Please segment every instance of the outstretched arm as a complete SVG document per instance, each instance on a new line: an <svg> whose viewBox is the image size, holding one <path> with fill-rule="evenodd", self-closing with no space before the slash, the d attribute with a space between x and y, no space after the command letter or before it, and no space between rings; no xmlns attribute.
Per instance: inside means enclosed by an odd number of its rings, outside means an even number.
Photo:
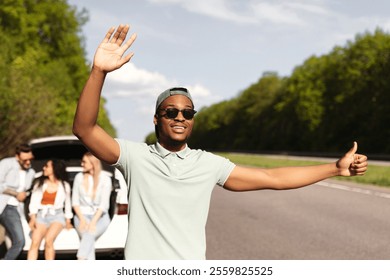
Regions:
<svg viewBox="0 0 390 280"><path fill-rule="evenodd" d="M355 141L353 147L341 158L337 162L312 166L298 167L286 167L265 169L259 168L252 168L236 166L231 173L224 186L227 189L234 191L245 191L265 189L274 189L278 190L300 188L334 176L347 176L364 175L367 169L367 157L364 155L356 154L357 148L357 144Z"/></svg>
<svg viewBox="0 0 390 280"><path fill-rule="evenodd" d="M97 125L97 121L99 109L100 97L103 86L105 80L106 74L120 68L132 58L133 52L124 56L124 54L130 47L136 38L136 34L133 34L128 41L125 41L129 29L129 25L119 25L117 29L110 28L101 44L99 46L95 54L92 69L89 77L79 99L73 125L73 132L96 157L110 164L114 163L118 160L120 151L118 143L106 132L101 127Z"/></svg>

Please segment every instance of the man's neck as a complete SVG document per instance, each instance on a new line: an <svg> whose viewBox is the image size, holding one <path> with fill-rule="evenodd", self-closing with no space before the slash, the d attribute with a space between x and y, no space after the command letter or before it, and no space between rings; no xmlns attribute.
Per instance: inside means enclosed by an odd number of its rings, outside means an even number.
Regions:
<svg viewBox="0 0 390 280"><path fill-rule="evenodd" d="M171 152L178 152L185 149L187 147L187 143L179 142L170 141L170 143L164 143L159 140L158 142L162 147Z"/></svg>

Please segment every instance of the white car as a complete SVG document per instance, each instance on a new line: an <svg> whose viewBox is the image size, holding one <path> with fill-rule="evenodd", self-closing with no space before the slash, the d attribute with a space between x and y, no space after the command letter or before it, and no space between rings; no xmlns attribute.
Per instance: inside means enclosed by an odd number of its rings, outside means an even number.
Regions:
<svg viewBox="0 0 390 280"><path fill-rule="evenodd" d="M123 249L126 241L128 224L127 215L127 187L122 175L118 170L111 166L103 164L104 170L112 177L113 183L113 188L111 196L110 211L111 223L103 235L95 242L96 256L100 259L123 259ZM47 160L54 158L62 159L66 162L70 185L72 186L75 175L82 171L81 163L81 159L83 155L87 150L79 140L74 136L54 136L30 140L30 144L33 150L34 158L32 165L37 172L36 177L41 176L43 167ZM64 228L55 241L56 258L60 259L65 258L75 259L77 251L79 247L79 237L75 229L68 230ZM28 207L29 199L27 199L21 209L22 222L26 243L22 253L19 258L25 259L31 243L30 233L30 229L28 225ZM43 258L44 240L40 248L40 259ZM11 243L10 239L6 235L6 248L10 247Z"/></svg>

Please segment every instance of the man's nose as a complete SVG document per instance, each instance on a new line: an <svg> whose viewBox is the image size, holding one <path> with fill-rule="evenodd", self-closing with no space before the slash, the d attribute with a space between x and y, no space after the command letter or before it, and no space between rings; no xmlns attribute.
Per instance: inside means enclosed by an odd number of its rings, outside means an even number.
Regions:
<svg viewBox="0 0 390 280"><path fill-rule="evenodd" d="M176 117L175 116L175 120L180 121L184 121L185 119L182 111L179 111Z"/></svg>

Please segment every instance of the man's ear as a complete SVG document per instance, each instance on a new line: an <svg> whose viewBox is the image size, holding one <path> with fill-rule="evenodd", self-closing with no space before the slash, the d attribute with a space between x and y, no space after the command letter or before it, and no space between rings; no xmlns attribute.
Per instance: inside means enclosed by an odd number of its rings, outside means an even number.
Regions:
<svg viewBox="0 0 390 280"><path fill-rule="evenodd" d="M157 125L157 118L158 118L157 114L155 114L153 120L154 125Z"/></svg>

